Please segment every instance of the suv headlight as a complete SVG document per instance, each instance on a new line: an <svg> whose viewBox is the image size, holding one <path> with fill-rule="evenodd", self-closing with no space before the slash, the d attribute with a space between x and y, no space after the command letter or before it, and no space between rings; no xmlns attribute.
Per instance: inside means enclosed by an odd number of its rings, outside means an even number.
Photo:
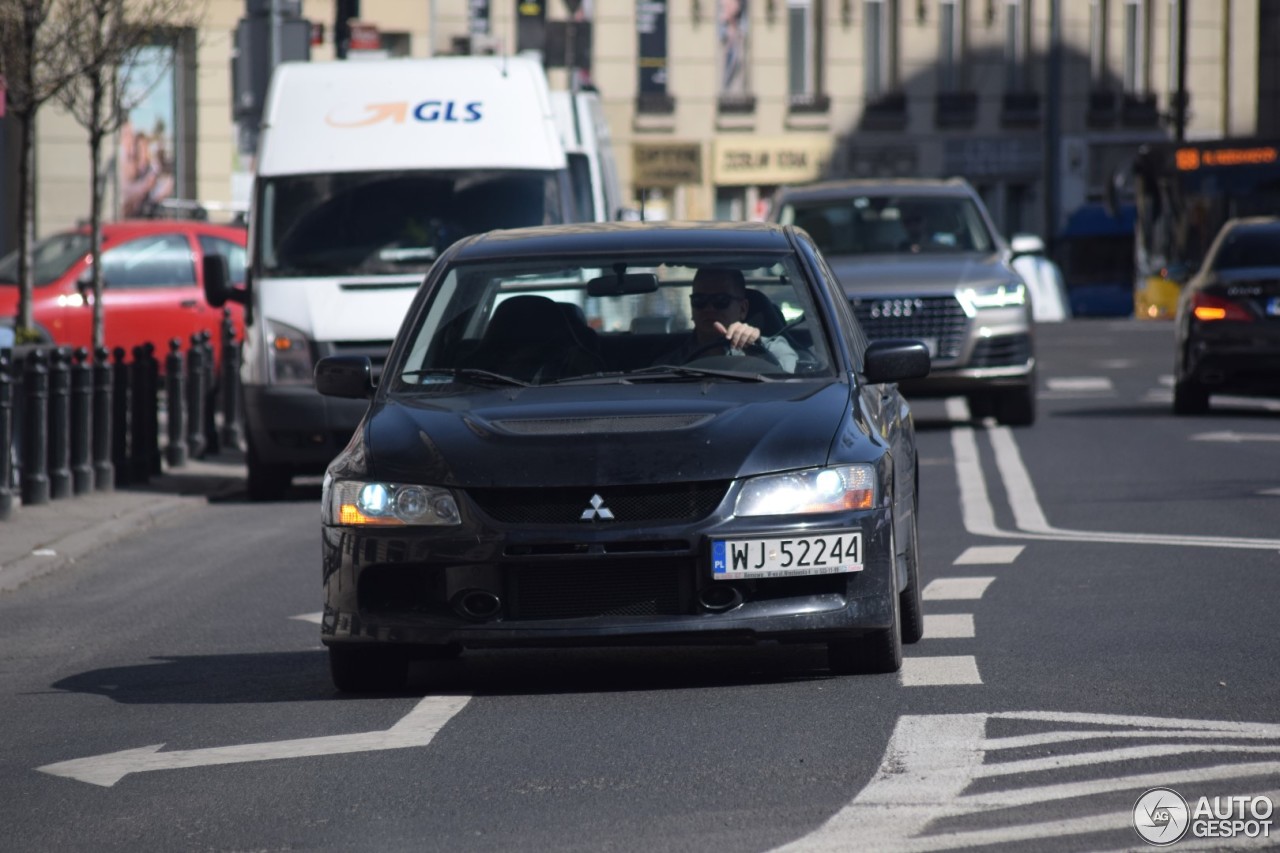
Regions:
<svg viewBox="0 0 1280 853"><path fill-rule="evenodd" d="M300 330L274 320L267 320L264 325L267 345L270 381L280 384L312 384L315 359L310 341L306 337Z"/></svg>
<svg viewBox="0 0 1280 853"><path fill-rule="evenodd" d="M410 484L399 484L371 481L335 480L325 477L322 501L325 523L329 525L354 526L455 526L461 523L458 507L453 494L446 489Z"/></svg>
<svg viewBox="0 0 1280 853"><path fill-rule="evenodd" d="M1027 289L1023 282L1017 281L985 286L960 288L957 293L957 297L967 316L974 317L977 311L982 309L1012 307L1024 305L1027 299Z"/></svg>
<svg viewBox="0 0 1280 853"><path fill-rule="evenodd" d="M878 502L876 474L874 467L868 464L856 464L757 477L746 481L737 499L735 514L741 516L804 515L873 508Z"/></svg>

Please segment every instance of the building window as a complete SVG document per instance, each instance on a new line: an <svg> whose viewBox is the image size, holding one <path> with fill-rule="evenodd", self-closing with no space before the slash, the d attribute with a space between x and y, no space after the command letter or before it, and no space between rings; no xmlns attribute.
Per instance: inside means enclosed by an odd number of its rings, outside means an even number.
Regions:
<svg viewBox="0 0 1280 853"><path fill-rule="evenodd" d="M865 0L864 19L865 94L869 99L881 97L890 93L896 86L895 72L896 58L896 28L894 24L896 16L896 0Z"/></svg>
<svg viewBox="0 0 1280 853"><path fill-rule="evenodd" d="M824 54L823 34L824 0L788 0L788 90L792 106L804 106L821 101L824 85L823 76Z"/></svg>
<svg viewBox="0 0 1280 853"><path fill-rule="evenodd" d="M1124 36L1123 85L1126 93L1135 94L1145 94L1147 90L1146 63L1146 31L1147 26L1145 0L1126 0L1124 11Z"/></svg>
<svg viewBox="0 0 1280 853"><path fill-rule="evenodd" d="M1091 82L1096 89L1105 85L1108 66L1107 59L1107 0L1092 0L1090 8L1089 31L1090 38L1089 51Z"/></svg>
<svg viewBox="0 0 1280 853"><path fill-rule="evenodd" d="M963 0L940 0L939 9L939 92L956 92L965 90L967 82L964 78L965 38L965 10Z"/></svg>
<svg viewBox="0 0 1280 853"><path fill-rule="evenodd" d="M1029 0L1005 0L1005 46L1006 92L1020 92L1028 89L1030 27L1028 10Z"/></svg>

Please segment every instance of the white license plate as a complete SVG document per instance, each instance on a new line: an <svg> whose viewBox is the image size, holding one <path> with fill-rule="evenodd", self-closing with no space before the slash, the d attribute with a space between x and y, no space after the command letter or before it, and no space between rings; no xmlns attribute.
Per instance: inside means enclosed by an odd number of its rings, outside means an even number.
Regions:
<svg viewBox="0 0 1280 853"><path fill-rule="evenodd" d="M847 533L838 535L759 539L713 540L711 544L713 575L715 580L735 580L855 572L864 570L861 533Z"/></svg>

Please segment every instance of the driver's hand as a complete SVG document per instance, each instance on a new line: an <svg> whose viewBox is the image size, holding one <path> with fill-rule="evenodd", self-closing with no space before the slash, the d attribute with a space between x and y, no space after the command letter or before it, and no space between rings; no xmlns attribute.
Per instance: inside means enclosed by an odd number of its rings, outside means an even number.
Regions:
<svg viewBox="0 0 1280 853"><path fill-rule="evenodd" d="M732 349L743 350L760 340L761 333L758 328L741 321L730 324L727 328L720 322L715 322L715 329L726 338Z"/></svg>

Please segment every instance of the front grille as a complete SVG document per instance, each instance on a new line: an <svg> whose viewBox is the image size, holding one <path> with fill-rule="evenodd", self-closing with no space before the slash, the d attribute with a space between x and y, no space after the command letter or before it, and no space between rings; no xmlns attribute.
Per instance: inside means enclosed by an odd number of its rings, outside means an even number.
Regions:
<svg viewBox="0 0 1280 853"><path fill-rule="evenodd" d="M467 493L477 506L496 521L513 524L547 524L633 522L690 522L705 518L720 504L729 486L728 481L679 484L638 485L594 488L590 486L572 487L504 489L468 489ZM597 508L592 498L598 495L603 500Z"/></svg>
<svg viewBox="0 0 1280 853"><path fill-rule="evenodd" d="M855 315L870 339L899 338L935 339L937 343L935 358L945 360L958 358L962 352L967 322L965 313L959 302L953 296L922 296L881 298L853 297L851 302Z"/></svg>
<svg viewBox="0 0 1280 853"><path fill-rule="evenodd" d="M373 341L334 341L325 343L321 347L321 355L366 356L370 359L372 366L372 372L375 383L380 379L392 341L386 340L375 340Z"/></svg>
<svg viewBox="0 0 1280 853"><path fill-rule="evenodd" d="M976 343L970 365L975 368L1023 365L1030 359L1032 346L1030 336L1025 334L985 337Z"/></svg>
<svg viewBox="0 0 1280 853"><path fill-rule="evenodd" d="M661 561L634 567L619 568L598 565L574 566L517 566L509 572L510 618L530 620L601 617L606 616L646 616L677 615L690 611L688 591L682 590L681 577L691 578L694 570L690 561L666 559Z"/></svg>

